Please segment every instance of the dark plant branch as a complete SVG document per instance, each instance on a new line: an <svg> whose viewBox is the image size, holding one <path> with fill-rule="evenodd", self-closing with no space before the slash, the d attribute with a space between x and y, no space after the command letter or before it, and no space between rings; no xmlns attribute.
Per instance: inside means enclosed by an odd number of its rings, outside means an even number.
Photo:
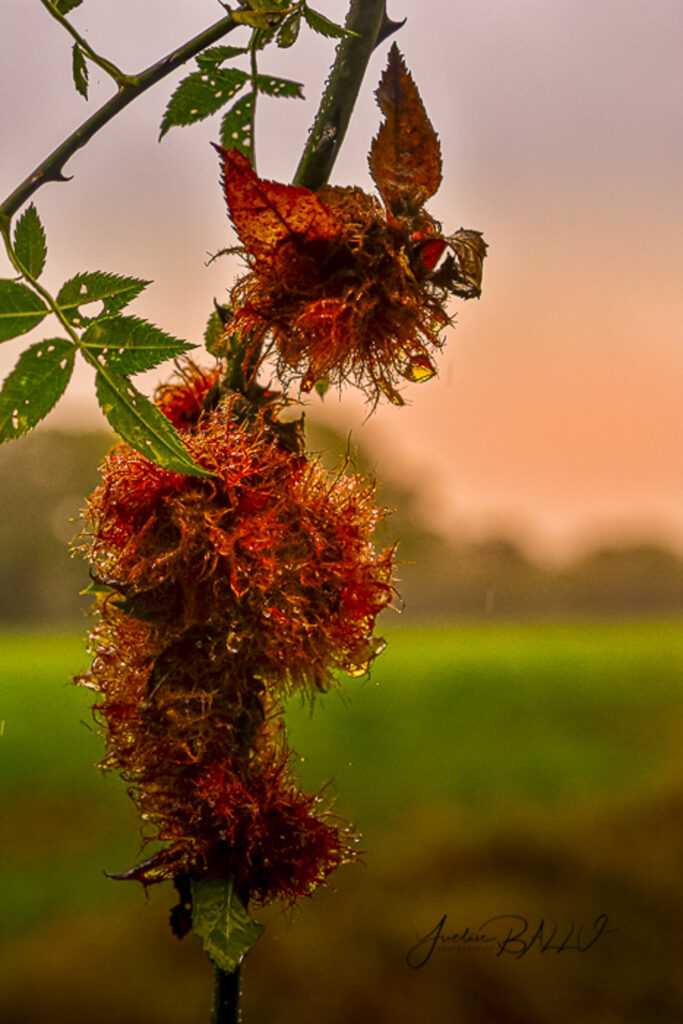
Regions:
<svg viewBox="0 0 683 1024"><path fill-rule="evenodd" d="M214 970L214 997L212 1019L212 1024L239 1024L240 971L239 967L235 972L229 973L216 966Z"/></svg>
<svg viewBox="0 0 683 1024"><path fill-rule="evenodd" d="M231 15L222 19L136 76L127 76L125 85L120 86L119 91L54 150L5 200L0 207L0 229L6 231L13 215L34 193L48 181L66 181L70 179L64 174L64 167L67 161L124 108L144 92L167 76L191 58L238 26Z"/></svg>
<svg viewBox="0 0 683 1024"><path fill-rule="evenodd" d="M386 0L352 0L345 27L355 34L343 39L338 46L336 59L302 157L294 178L294 183L316 190L327 182L345 135L370 56L375 47L402 24L389 21L386 12Z"/></svg>

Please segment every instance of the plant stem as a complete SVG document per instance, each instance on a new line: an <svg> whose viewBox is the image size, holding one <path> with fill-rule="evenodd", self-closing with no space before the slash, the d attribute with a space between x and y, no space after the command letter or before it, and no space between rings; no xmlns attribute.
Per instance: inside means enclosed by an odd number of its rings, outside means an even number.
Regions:
<svg viewBox="0 0 683 1024"><path fill-rule="evenodd" d="M375 47L402 24L391 22L386 15L386 0L352 0L345 27L355 34L344 38L339 44L335 61L303 154L294 178L294 184L303 185L315 191L327 182L345 135L370 56Z"/></svg>
<svg viewBox="0 0 683 1024"><path fill-rule="evenodd" d="M79 127L44 160L5 200L0 207L0 227L7 226L15 212L47 181L69 181L63 172L64 166L74 153L88 143L93 136L131 102L191 58L238 26L231 16L227 16L200 34L137 75L127 77L126 85L121 85L117 93Z"/></svg>
<svg viewBox="0 0 683 1024"><path fill-rule="evenodd" d="M239 1018L240 968L231 973L226 972L216 966L214 977L214 996L212 1024L238 1024Z"/></svg>
<svg viewBox="0 0 683 1024"><path fill-rule="evenodd" d="M70 34L84 54L88 56L90 60L98 66L114 80L120 88L129 82L129 76L125 75L118 67L108 60L95 52L85 39L74 28L64 15L55 8L50 0L39 0L50 15L61 24L64 29Z"/></svg>

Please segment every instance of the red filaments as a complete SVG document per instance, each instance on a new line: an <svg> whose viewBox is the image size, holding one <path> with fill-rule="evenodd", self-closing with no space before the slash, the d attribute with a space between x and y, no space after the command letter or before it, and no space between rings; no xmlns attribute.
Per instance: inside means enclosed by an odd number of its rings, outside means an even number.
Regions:
<svg viewBox="0 0 683 1024"><path fill-rule="evenodd" d="M105 767L117 768L130 784L143 818L145 838L165 841L165 847L130 875L148 884L181 873L227 877L244 886L256 903L308 895L334 868L356 855L351 830L319 806L320 798L302 793L290 770L281 713L284 696L302 687L312 694L332 686L336 669L363 674L383 643L372 635L376 616L391 601L393 549L376 552L370 537L382 513L375 507L373 486L354 476L329 477L319 464L285 444L262 417L240 424L234 399L192 419L182 436L191 456L214 477L189 477L158 467L126 445L118 445L105 460L101 485L89 499L81 545L90 560L92 577L108 590L98 596L99 619L91 633L92 667L79 681L102 695L95 713L104 726L107 748ZM201 390L196 379L163 390L162 408L188 409Z"/></svg>

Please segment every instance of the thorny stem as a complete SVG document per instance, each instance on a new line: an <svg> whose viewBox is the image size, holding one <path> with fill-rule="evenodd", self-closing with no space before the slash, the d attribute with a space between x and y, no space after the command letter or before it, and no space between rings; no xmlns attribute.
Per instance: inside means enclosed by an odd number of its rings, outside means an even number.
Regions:
<svg viewBox="0 0 683 1024"><path fill-rule="evenodd" d="M231 16L227 16L160 60L138 75L126 76L126 84L120 86L118 92L78 128L45 159L5 200L0 206L0 229L7 228L13 215L47 181L66 181L70 179L63 174L64 166L77 150L86 145L94 135L131 102L191 58L238 26Z"/></svg>
<svg viewBox="0 0 683 1024"><path fill-rule="evenodd" d="M327 182L345 135L370 56L375 47L402 24L390 21L386 13L386 0L352 0L345 27L355 35L345 37L339 44L335 61L303 154L294 178L294 184L305 186L315 191Z"/></svg>
<svg viewBox="0 0 683 1024"><path fill-rule="evenodd" d="M212 1024L238 1024L239 1018L240 972L239 966L234 972L229 973L216 966L214 976L214 998L212 1018Z"/></svg>

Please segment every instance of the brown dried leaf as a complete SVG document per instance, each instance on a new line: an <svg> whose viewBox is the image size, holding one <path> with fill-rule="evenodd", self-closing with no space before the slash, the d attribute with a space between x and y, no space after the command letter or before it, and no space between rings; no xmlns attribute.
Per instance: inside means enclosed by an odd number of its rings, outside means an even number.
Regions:
<svg viewBox="0 0 683 1024"><path fill-rule="evenodd" d="M229 212L236 231L249 254L257 259L267 257L279 242L292 235L305 237L307 241L332 238L339 234L341 229L337 219L316 194L303 187L286 185L258 178L248 159L238 150L217 148L222 158L223 179Z"/></svg>
<svg viewBox="0 0 683 1024"><path fill-rule="evenodd" d="M391 49L388 63L376 92L377 101L385 117L378 134L373 141L369 158L370 172L388 208L396 215L415 213L436 191L441 181L441 157L438 139L428 117L416 86L395 43Z"/></svg>
<svg viewBox="0 0 683 1024"><path fill-rule="evenodd" d="M466 298L479 297L481 290L483 263L487 250L487 246L480 232L462 228L447 239L450 248L456 259L456 272L452 274L450 288L452 292Z"/></svg>

